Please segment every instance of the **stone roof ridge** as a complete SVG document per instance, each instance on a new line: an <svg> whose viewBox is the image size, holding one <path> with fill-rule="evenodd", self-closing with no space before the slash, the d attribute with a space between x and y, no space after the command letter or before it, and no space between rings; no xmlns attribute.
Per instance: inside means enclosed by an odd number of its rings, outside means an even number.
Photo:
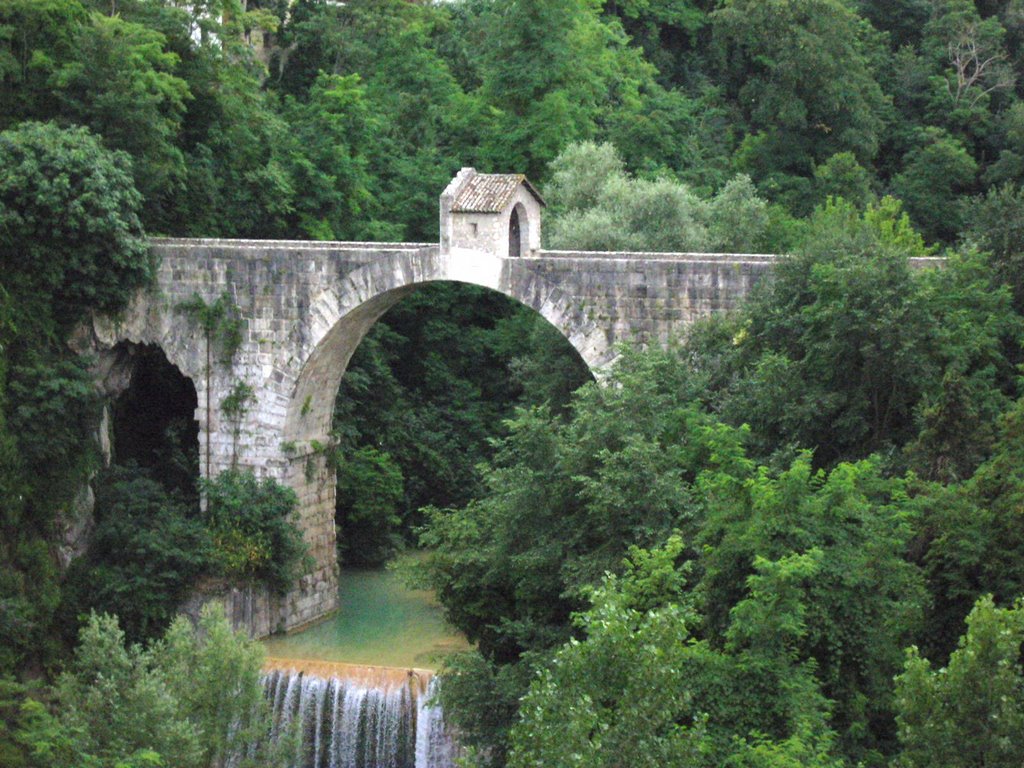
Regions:
<svg viewBox="0 0 1024 768"><path fill-rule="evenodd" d="M512 200L518 187L522 184L543 207L546 203L524 174L481 174L470 168L463 168L453 180L446 192L452 191L453 199L452 211L463 213L500 213Z"/></svg>
<svg viewBox="0 0 1024 768"><path fill-rule="evenodd" d="M450 201L454 201L456 197L469 180L477 174L476 170L471 167L462 167L456 175L451 180L441 195L442 200L446 199Z"/></svg>

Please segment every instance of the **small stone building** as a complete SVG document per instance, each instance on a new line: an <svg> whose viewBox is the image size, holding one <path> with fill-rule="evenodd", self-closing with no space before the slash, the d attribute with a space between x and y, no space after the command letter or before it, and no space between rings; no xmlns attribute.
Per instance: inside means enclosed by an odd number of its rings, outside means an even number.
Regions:
<svg viewBox="0 0 1024 768"><path fill-rule="evenodd" d="M541 248L541 210L545 203L538 192L523 174L482 174L471 168L462 168L440 196L440 247L442 255L460 250L483 252L500 257L518 257L532 255Z"/></svg>

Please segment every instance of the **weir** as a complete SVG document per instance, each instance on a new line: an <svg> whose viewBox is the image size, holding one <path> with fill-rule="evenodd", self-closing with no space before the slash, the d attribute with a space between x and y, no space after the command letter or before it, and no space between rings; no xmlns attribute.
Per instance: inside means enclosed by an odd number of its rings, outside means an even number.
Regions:
<svg viewBox="0 0 1024 768"><path fill-rule="evenodd" d="M324 662L270 658L265 666L264 691L273 713L271 739L280 739L295 730L297 742L293 768L452 768L458 750L445 725L441 707L430 703L438 682L430 670L364 666Z"/></svg>

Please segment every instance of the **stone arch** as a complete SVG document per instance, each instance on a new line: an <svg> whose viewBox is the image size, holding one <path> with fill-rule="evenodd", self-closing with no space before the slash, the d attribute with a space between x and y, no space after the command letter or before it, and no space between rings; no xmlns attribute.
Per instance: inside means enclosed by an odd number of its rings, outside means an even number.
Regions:
<svg viewBox="0 0 1024 768"><path fill-rule="evenodd" d="M446 281L467 283L495 290L534 309L564 335L591 371L596 373L611 362L615 353L606 331L587 318L583 307L529 268L529 259L510 259L459 247L441 255L435 246L376 258L312 297L304 314L302 347L293 363L295 372L290 397L282 397L283 424L279 435L286 480L299 495L300 521L316 565L314 571L301 579L297 590L288 597L292 604L282 615L289 628L317 618L336 607L337 568L335 522L335 468L320 446L328 443L336 395L351 356L370 328L387 310L424 284Z"/></svg>
<svg viewBox="0 0 1024 768"><path fill-rule="evenodd" d="M373 324L389 309L418 287L431 282L449 281L462 282L495 290L533 309L562 333L594 374L612 362L615 354L606 331L588 318L582 307L530 269L524 260L502 258L478 251L455 249L449 254L440 255L432 248L418 252L394 256L366 265L346 277L342 284L315 297L310 310L313 320L307 355L298 373L284 422L283 442L300 447L325 439L330 430L335 396L351 356Z"/></svg>
<svg viewBox="0 0 1024 768"><path fill-rule="evenodd" d="M215 365L208 373L206 362L206 349L202 331L198 324L189 320L164 297L152 292L139 292L123 316L116 318L93 316L89 335L80 339L82 349L95 355L97 359L96 379L100 381L109 373L108 368L117 361L116 350L124 345L147 346L159 349L169 362L195 389L197 403L194 418L199 427L200 476L214 475L224 467L216 444L217 436L216 393L228 385L234 374Z"/></svg>

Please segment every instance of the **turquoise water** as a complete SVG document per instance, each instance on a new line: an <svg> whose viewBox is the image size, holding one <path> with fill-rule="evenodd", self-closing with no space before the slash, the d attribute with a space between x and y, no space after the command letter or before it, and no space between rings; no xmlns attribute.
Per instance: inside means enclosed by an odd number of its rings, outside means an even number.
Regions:
<svg viewBox="0 0 1024 768"><path fill-rule="evenodd" d="M445 622L442 611L430 591L408 589L399 574L383 570L346 570L339 575L340 608L335 616L298 633L269 639L265 643L269 657L318 660L354 664L436 669L445 653L470 647L465 638Z"/></svg>

